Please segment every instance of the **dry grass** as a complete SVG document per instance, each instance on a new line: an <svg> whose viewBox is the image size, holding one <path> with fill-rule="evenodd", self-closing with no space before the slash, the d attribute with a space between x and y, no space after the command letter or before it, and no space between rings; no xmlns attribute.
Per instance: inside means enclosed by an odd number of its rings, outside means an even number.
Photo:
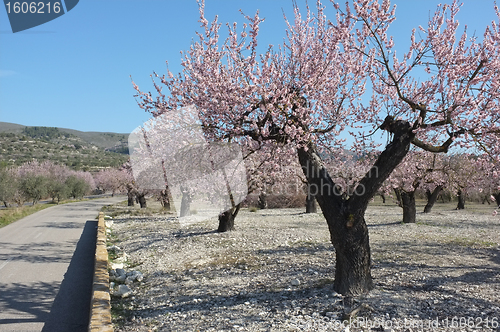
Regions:
<svg viewBox="0 0 500 332"><path fill-rule="evenodd" d="M52 203L48 203L46 204L37 204L33 206L12 207L6 208L0 210L0 228L5 226L34 213L39 211L50 207L56 205Z"/></svg>

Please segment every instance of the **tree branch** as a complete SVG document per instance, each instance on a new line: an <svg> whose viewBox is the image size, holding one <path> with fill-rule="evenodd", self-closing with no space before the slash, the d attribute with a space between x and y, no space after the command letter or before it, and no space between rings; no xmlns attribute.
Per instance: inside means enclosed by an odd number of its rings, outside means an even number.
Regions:
<svg viewBox="0 0 500 332"><path fill-rule="evenodd" d="M415 137L412 139L411 143L418 147L422 148L424 150L434 153L447 153L450 145L451 145L456 137L465 133L465 129L461 129L457 131L449 134L450 137L441 145L439 146L434 146L430 144L424 142Z"/></svg>

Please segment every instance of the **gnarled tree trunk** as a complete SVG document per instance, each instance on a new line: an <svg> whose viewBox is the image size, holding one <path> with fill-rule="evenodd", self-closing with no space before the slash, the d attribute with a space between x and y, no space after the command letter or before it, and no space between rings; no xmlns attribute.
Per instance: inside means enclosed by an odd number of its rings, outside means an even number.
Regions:
<svg viewBox="0 0 500 332"><path fill-rule="evenodd" d="M384 194L380 194L379 195L382 199L384 205L386 203L386 199Z"/></svg>
<svg viewBox="0 0 500 332"><path fill-rule="evenodd" d="M435 188L432 192L429 190L426 191L427 201L427 203L425 207L423 212L426 213L430 213L432 209L432 208L437 200L439 195L443 188L443 185L439 185L435 187Z"/></svg>
<svg viewBox="0 0 500 332"><path fill-rule="evenodd" d="M334 287L335 291L347 296L353 296L365 293L372 289L373 285L370 268L371 260L368 231L364 217L369 202L390 174L401 162L407 154L414 135L408 122L387 117L381 128L394 134L392 141L379 156L374 165L358 184L364 190L357 190L355 195L345 198L338 190L338 186L332 181L313 144L309 143L306 147L299 147L297 151L301 167L308 182L317 193L316 199L328 224L331 240L336 252L336 265Z"/></svg>
<svg viewBox="0 0 500 332"><path fill-rule="evenodd" d="M220 214L219 215L219 225L217 231L220 232L224 232L234 230L234 221L239 211L241 206L241 202L237 204L236 203L232 192L229 183L227 176L224 170L222 170L226 187L229 197L231 204L231 208Z"/></svg>
<svg viewBox="0 0 500 332"><path fill-rule="evenodd" d="M496 193L492 195L495 198L496 204L500 209L500 193Z"/></svg>
<svg viewBox="0 0 500 332"><path fill-rule="evenodd" d="M143 193L136 193L136 198L139 204L140 204L140 208L147 208L147 202L146 204L145 194Z"/></svg>
<svg viewBox="0 0 500 332"><path fill-rule="evenodd" d="M134 206L134 194L129 192L127 194L127 205L130 206Z"/></svg>
<svg viewBox="0 0 500 332"><path fill-rule="evenodd" d="M401 196L403 211L403 223L415 223L416 221L416 211L415 196L415 192L413 191L408 192L404 190L400 191Z"/></svg>
<svg viewBox="0 0 500 332"><path fill-rule="evenodd" d="M220 232L224 232L234 230L234 221L240 209L241 204L237 204L236 206L220 214L219 215L219 225L217 231Z"/></svg>
<svg viewBox="0 0 500 332"><path fill-rule="evenodd" d="M160 192L160 203L162 206L162 208L168 211L170 211L172 208L171 202L173 200L169 189L167 185L166 188Z"/></svg>
<svg viewBox="0 0 500 332"><path fill-rule="evenodd" d="M397 203L399 207L403 207L402 199L401 194L401 190L398 188L393 188L393 190L394 190L397 201Z"/></svg>
<svg viewBox="0 0 500 332"><path fill-rule="evenodd" d="M132 185L127 185L127 200L128 206L134 206L135 194L136 196L135 190Z"/></svg>

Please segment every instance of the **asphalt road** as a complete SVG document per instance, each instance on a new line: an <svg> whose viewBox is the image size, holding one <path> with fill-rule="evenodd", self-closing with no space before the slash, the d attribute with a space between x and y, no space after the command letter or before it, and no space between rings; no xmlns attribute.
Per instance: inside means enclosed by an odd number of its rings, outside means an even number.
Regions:
<svg viewBox="0 0 500 332"><path fill-rule="evenodd" d="M36 213L0 229L0 332L11 331L75 332L80 331L87 331L88 323L95 248L95 241L98 212L102 206L124 200L122 196L54 206Z"/></svg>

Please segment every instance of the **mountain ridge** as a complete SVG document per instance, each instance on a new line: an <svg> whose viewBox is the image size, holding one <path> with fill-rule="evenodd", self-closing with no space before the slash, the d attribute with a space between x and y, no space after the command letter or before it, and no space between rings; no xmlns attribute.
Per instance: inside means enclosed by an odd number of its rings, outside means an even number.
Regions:
<svg viewBox="0 0 500 332"><path fill-rule="evenodd" d="M73 129L67 128L54 127L42 126L27 126L19 124L6 122L0 122L0 133L7 133L22 134L26 127L31 128L37 127L40 128L57 128L59 131L74 135L81 138L88 143L92 144L104 149L109 149L118 144L116 142L127 142L129 134L109 132L87 131L81 131Z"/></svg>
<svg viewBox="0 0 500 332"><path fill-rule="evenodd" d="M0 122L0 166L8 166L19 165L27 161L36 160L40 161L49 160L60 164L64 164L74 169L95 170L110 167L118 167L128 160L128 134L124 134L108 132L84 132L65 128L38 126L24 126L19 124L4 122Z"/></svg>

